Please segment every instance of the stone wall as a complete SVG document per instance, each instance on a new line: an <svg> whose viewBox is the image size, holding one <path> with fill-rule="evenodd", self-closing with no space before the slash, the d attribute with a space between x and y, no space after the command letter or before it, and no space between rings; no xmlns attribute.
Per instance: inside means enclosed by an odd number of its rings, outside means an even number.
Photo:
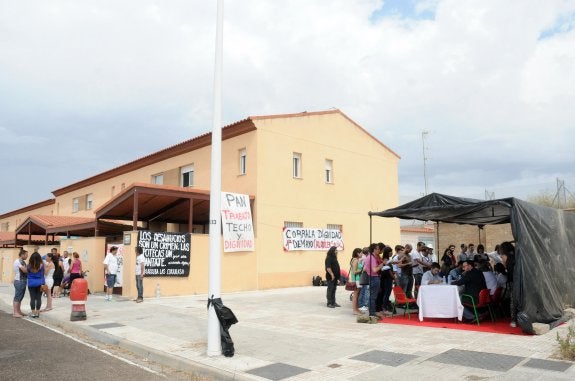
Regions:
<svg viewBox="0 0 575 381"><path fill-rule="evenodd" d="M495 245L505 241L513 241L513 238L510 224L492 225L488 225L481 229L479 227L471 225L464 225L444 223L439 223L438 228L437 226L439 238L436 252L441 256L448 245L452 244L456 246L455 254L459 253L459 248L461 243L469 244L474 243L476 247L480 242L485 246L486 252L490 252L494 250Z"/></svg>

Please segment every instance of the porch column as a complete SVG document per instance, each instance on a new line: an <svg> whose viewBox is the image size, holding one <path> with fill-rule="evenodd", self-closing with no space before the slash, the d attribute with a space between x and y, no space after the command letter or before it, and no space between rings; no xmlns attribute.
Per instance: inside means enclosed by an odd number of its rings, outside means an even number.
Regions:
<svg viewBox="0 0 575 381"><path fill-rule="evenodd" d="M134 196L133 215L133 230L135 231L137 230L138 214L139 213L138 208L138 194L137 190L134 190Z"/></svg>
<svg viewBox="0 0 575 381"><path fill-rule="evenodd" d="M189 198L189 207L188 226L188 231L191 235L193 228L193 198Z"/></svg>

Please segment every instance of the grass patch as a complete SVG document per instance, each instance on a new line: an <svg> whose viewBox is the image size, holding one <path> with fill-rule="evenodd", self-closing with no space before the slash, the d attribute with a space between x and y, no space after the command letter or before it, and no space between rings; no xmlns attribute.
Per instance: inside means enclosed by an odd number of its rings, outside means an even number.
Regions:
<svg viewBox="0 0 575 381"><path fill-rule="evenodd" d="M559 344L560 350L560 354L563 359L566 359L571 361L575 361L575 326L572 322L568 328L567 336L561 337L557 331L557 341Z"/></svg>

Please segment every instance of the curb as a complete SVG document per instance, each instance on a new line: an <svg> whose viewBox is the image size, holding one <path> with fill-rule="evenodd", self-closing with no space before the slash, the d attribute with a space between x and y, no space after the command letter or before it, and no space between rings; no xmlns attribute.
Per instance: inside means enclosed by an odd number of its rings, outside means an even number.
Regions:
<svg viewBox="0 0 575 381"><path fill-rule="evenodd" d="M226 381L253 381L255 378L248 377L240 373L232 372L196 362L174 355L141 345L125 339L122 339L86 325L76 325L71 322L67 325L63 326L63 322L46 314L42 314L39 320L52 328L56 328L64 333L72 333L86 336L93 340L105 345L115 346L129 351L139 357L146 358L152 361L175 370L194 374L198 376L205 377L212 379ZM0 300L0 306L3 311L11 314L10 307L2 300Z"/></svg>

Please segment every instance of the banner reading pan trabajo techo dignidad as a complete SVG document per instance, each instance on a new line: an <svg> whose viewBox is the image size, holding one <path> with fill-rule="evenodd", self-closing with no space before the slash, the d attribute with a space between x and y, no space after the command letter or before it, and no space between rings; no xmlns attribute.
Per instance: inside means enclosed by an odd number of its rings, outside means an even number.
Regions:
<svg viewBox="0 0 575 381"><path fill-rule="evenodd" d="M344 250L344 243L342 231L335 229L307 228L293 228L283 227L283 247L284 251L308 250L327 251L332 246L336 246L340 250Z"/></svg>

